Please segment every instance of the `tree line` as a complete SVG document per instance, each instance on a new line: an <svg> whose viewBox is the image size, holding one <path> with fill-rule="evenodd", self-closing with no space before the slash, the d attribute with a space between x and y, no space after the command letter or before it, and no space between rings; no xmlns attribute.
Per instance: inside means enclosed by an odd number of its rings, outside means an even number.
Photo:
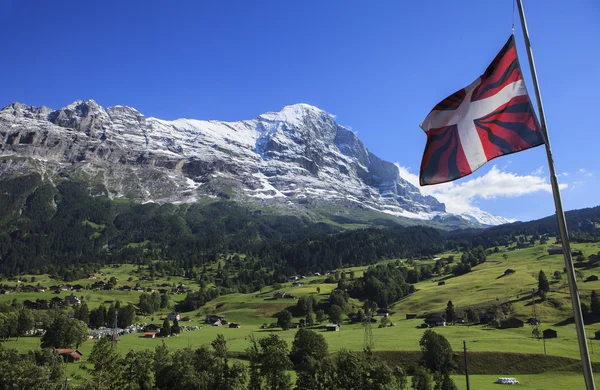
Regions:
<svg viewBox="0 0 600 390"><path fill-rule="evenodd" d="M91 389L102 390L164 390L168 389L229 390L241 389L256 390L380 390L405 389L409 386L406 368L387 364L369 351L361 352L342 350L333 355L329 353L328 346L322 334L306 329L301 329L296 333L291 346L274 332L260 339L250 336L248 347L242 355L234 355L229 352L226 339L220 334L209 344L198 348L170 349L163 343L152 350L130 350L123 355L116 348L110 337L103 337L95 343L85 365L79 367L88 374L81 377L81 384L72 388L83 390ZM31 388L60 389L64 386L65 374L64 365L56 352L48 348L21 355L15 350L6 348L0 343L0 388ZM442 336L428 329L420 341L422 359L418 367L410 367L413 377L410 385L412 389L422 390L455 390L456 386L450 376L454 369L453 352L448 341ZM247 364L231 360L232 356L247 360ZM296 375L295 385L290 374L293 369Z"/></svg>

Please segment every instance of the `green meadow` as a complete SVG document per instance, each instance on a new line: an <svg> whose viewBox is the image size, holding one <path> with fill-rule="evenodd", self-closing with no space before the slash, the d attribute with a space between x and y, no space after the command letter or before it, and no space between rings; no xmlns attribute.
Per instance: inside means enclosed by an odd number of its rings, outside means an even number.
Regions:
<svg viewBox="0 0 600 390"><path fill-rule="evenodd" d="M572 312L565 274L558 282L551 279L554 272L563 270L564 264L562 255L547 255L547 244L529 248L497 253L488 256L486 262L473 268L473 272L457 277L444 276L416 283L416 292L392 305L390 319L396 326L380 328L374 323L372 327L375 354L393 351L401 362L402 351L419 351L419 340L425 330L417 327L423 322L422 318L406 320L406 313L414 313L419 316L444 310L449 299L453 302L458 313L470 306L511 303L511 315L524 320L534 315L530 290L537 287L537 276L540 270L544 271L551 283L551 290L544 303L536 296L535 306L541 322L540 329L552 328L558 332L558 338L545 341L546 357L579 358L576 333L571 320ZM180 321L181 325L198 325L202 329L182 333L176 337L149 339L136 334L122 336L117 347L124 354L130 349L152 349L163 343L172 348L196 347L210 342L219 334L225 335L231 355L242 357L252 335L260 338L273 330L291 345L296 330L261 329L261 324L276 322L275 314L296 304L296 299L273 299L273 294L278 291L290 292L296 297L312 294L318 300L326 300L336 284L324 283L326 276L306 276L303 287L286 283L276 290L271 286L251 294L233 294L220 296L197 311L181 314L191 318L191 322ZM455 351L462 351L463 341L467 343L468 351L474 353L492 352L536 354L544 355L544 342L532 337L533 325L515 329L495 329L485 326L456 325L434 328L448 339ZM583 379L571 365L561 368L560 364L547 372L519 374L518 368L511 372L498 372L491 375L471 375L471 389L488 389L499 376L515 376L521 383L519 388L536 389L583 388ZM182 282L194 290L200 288L197 284L179 277L159 278L153 281L141 280L136 267L129 265L103 268L97 279L107 279L113 276L119 280L118 286L140 284L143 288ZM331 354L343 348L361 351L364 344L364 327L359 324L343 323L339 332L327 332L321 327L324 323L313 328L326 338ZM107 300L119 300L125 303L137 304L140 292L107 291L85 291L74 294L84 296L91 309ZM241 323L241 329L203 325L204 316L210 313L225 314L228 321ZM13 339L3 345L25 352L39 347L39 337L22 337L17 341ZM51 298L57 294L46 293L14 293L0 296L0 301ZM583 302L589 303L589 296L592 290L600 291L600 281L584 282L580 280L578 286ZM587 256L600 252L600 243L572 245L574 250L580 250ZM600 341L589 338L592 361L600 363ZM169 309L152 316L138 318L140 322L160 322ZM60 283L45 276L36 275L36 283L46 286ZM584 278L590 275L600 275L600 269L579 268ZM586 324L586 330L589 336L600 329L600 322ZM85 359L95 342L89 340L80 347ZM360 277L366 266L342 270L354 271L355 277ZM186 294L171 294L171 305L184 298ZM465 388L463 376L457 375L455 379L460 389ZM69 284L92 284L94 280L83 279ZM357 309L362 303L351 298L349 304ZM75 365L70 365L69 372L78 373ZM507 268L516 272L503 277ZM21 278L29 283L31 274ZM446 285L437 285L441 279Z"/></svg>

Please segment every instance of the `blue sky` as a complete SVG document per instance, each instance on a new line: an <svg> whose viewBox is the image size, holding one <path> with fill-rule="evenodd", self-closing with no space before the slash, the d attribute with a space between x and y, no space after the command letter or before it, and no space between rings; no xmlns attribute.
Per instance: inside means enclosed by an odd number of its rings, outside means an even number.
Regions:
<svg viewBox="0 0 600 390"><path fill-rule="evenodd" d="M298 102L313 104L335 115L340 124L351 127L376 155L401 165L407 178L418 172L426 135L417 126L439 100L472 82L484 70L511 34L512 1L479 1L473 0L409 2L399 1L213 1L181 2L149 1L55 2L4 0L0 20L0 33L3 38L0 62L0 107L15 101L37 106L62 107L78 99L95 99L101 106L130 105L148 116L170 119L181 117L228 120L246 119ZM593 0L524 0L554 154L567 210L598 205L600 166L597 155L599 140L597 113L600 105L600 2ZM544 151L542 147L491 161L474 174L451 185L427 188L457 210L475 207L510 218L525 220L553 214L554 208L549 189ZM517 42L525 76L531 86L519 22L515 14Z"/></svg>

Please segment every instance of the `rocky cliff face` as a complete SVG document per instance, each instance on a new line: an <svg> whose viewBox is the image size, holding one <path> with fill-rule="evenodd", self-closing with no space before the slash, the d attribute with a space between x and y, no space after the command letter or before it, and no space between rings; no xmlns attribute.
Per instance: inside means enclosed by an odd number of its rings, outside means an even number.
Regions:
<svg viewBox="0 0 600 390"><path fill-rule="evenodd" d="M75 176L88 180L93 190L111 197L125 197L142 202L193 202L206 197L221 197L295 207L333 203L373 210L411 218L430 219L445 214L445 206L434 198L422 195L418 189L400 177L397 167L371 153L354 133L338 124L323 110L304 104L286 106L281 111L263 114L252 120L228 122L181 119L169 121L146 117L133 108L120 106L104 109L92 100L79 101L55 111L46 107L33 107L14 102L0 111L0 178L34 170L51 179L57 176Z"/></svg>

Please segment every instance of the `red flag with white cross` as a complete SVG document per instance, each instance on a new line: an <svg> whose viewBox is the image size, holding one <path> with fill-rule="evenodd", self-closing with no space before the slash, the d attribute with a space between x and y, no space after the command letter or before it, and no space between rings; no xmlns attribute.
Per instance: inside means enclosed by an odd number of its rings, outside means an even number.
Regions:
<svg viewBox="0 0 600 390"><path fill-rule="evenodd" d="M521 151L544 144L539 124L532 107L519 64L513 34L484 73L472 83L438 103L419 126L426 132L427 140L420 171L420 182L421 186L443 183L469 175L487 162L497 157Z"/></svg>

